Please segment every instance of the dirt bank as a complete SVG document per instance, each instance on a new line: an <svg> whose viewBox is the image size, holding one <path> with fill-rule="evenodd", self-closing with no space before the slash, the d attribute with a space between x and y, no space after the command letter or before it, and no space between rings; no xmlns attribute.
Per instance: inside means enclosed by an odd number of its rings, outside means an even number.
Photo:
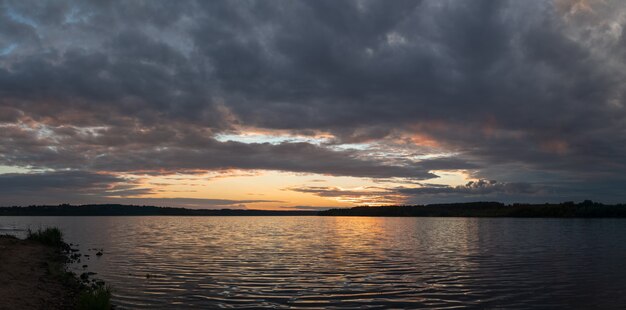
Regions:
<svg viewBox="0 0 626 310"><path fill-rule="evenodd" d="M72 309L76 294L76 289L63 281L63 256L58 249L27 240L22 240L7 236L0 236L0 309Z"/></svg>

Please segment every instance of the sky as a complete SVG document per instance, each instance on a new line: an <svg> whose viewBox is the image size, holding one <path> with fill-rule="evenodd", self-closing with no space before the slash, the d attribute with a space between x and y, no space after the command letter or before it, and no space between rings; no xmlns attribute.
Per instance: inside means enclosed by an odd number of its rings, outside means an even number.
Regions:
<svg viewBox="0 0 626 310"><path fill-rule="evenodd" d="M534 203L591 200L608 203L626 202L626 33L626 2L620 0L386 1L350 0L282 1L17 1L0 1L0 205L118 203L200 208L294 209L308 210L363 205L419 204L477 201L526 202Z"/></svg>

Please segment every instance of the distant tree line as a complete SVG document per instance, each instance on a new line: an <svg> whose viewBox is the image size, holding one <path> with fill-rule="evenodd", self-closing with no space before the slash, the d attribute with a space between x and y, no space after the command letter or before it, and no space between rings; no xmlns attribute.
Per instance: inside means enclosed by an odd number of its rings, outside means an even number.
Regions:
<svg viewBox="0 0 626 310"><path fill-rule="evenodd" d="M506 205L498 202L478 202L443 204L364 207L357 207L346 209L333 209L317 212L323 216L377 216L400 217L546 217L569 218L621 218L626 217L626 204L607 205L586 200L580 203L568 202L553 204L526 204L518 203Z"/></svg>
<svg viewBox="0 0 626 310"><path fill-rule="evenodd" d="M525 204L517 203L508 205L498 202L477 202L442 204L386 206L370 207L362 206L350 208L340 208L323 211L275 210L221 209L195 209L149 206L110 204L84 205L73 205L65 204L54 206L0 207L0 216L159 216L303 216L376 216L399 217L547 217L570 218L626 218L626 204L607 205L586 200L580 203L568 202L553 204Z"/></svg>

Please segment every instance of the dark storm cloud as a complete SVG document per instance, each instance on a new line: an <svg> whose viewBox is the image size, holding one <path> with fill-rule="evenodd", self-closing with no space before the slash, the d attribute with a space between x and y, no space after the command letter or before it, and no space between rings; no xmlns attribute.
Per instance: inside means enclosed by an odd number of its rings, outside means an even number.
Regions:
<svg viewBox="0 0 626 310"><path fill-rule="evenodd" d="M572 1L300 1L278 2L248 1L156 1L134 2L64 1L3 1L0 10L0 164L89 170L266 169L378 178L393 177L427 179L431 170L474 169L477 178L495 178L506 184L550 181L563 187L590 182L585 191L596 200L605 191L605 180L612 179L615 190L626 185L621 176L626 173L626 125L623 15L626 5L619 1L588 2L592 12L575 10ZM305 133L329 132L335 136L328 144L284 143L276 145L216 141L214 135L240 126ZM413 137L404 139L449 153L448 157L421 161L399 155L377 156L357 150L342 151L332 148L347 143L379 143L395 152L400 136ZM473 191L487 195L494 188Z"/></svg>
<svg viewBox="0 0 626 310"><path fill-rule="evenodd" d="M429 195L452 194L457 194L481 196L494 193L515 194L534 194L540 191L540 189L535 187L531 184L525 183L499 183L493 180L479 180L477 181L471 181L464 185L452 187L453 186L436 186L413 188L402 188L398 189L398 193L413 195Z"/></svg>
<svg viewBox="0 0 626 310"><path fill-rule="evenodd" d="M85 203L106 203L186 207L193 208L245 208L247 204L266 202L281 202L273 200L240 200L218 199L170 198L136 198L131 196L139 196L152 193L151 189L143 188L135 181L108 174L94 173L83 171L59 171L57 172L25 173L18 173L0 174L0 206L44 204L57 204L70 202L78 204Z"/></svg>
<svg viewBox="0 0 626 310"><path fill-rule="evenodd" d="M110 130L85 132L69 127L46 128L44 138L40 129L24 128L16 126L6 126L0 134L0 163L21 166L45 167L61 169L67 168L87 170L128 171L148 171L173 172L188 170L260 169L317 173L331 175L368 177L377 178L400 177L416 179L428 179L436 176L428 172L430 168L428 162L399 165L392 165L369 159L359 158L359 153L351 150L336 151L308 143L285 143L277 144L261 143L221 142L202 135L202 132L189 132L169 127L145 129L127 128L118 132Z"/></svg>
<svg viewBox="0 0 626 310"><path fill-rule="evenodd" d="M315 173L340 176L351 176L381 178L397 176L406 178L425 179L437 177L418 165L412 166L405 165L401 166L386 165L375 161L359 159L353 151L333 151L308 143L283 143L276 145L265 143L218 142L214 141L207 144L200 148L186 148L182 149L177 147L159 150L145 149L128 152L122 151L104 156L94 161L92 167L103 169L136 170L153 170L162 169L166 170L185 169L191 170L195 169L204 170L237 168L241 169L260 169ZM119 160L128 157L127 161Z"/></svg>
<svg viewBox="0 0 626 310"><path fill-rule="evenodd" d="M106 197L108 195L122 196L148 194L150 190L141 187L131 181L113 175L80 171L58 171L24 174L13 173L5 174L0 174L0 205L17 205L41 203L47 203L54 201L59 203L78 200L87 201Z"/></svg>
<svg viewBox="0 0 626 310"><path fill-rule="evenodd" d="M98 192L103 189L107 189L111 184L123 181L119 178L111 175L93 173L78 171L62 171L60 172L24 174L9 173L11 174L0 174L0 192L4 195L20 192L28 192L52 189L70 189L74 191L90 193L95 190Z"/></svg>

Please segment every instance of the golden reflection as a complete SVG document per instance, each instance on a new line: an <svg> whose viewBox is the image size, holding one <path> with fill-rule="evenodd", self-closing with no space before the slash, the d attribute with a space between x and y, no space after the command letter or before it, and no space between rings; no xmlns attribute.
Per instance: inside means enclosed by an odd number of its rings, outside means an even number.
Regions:
<svg viewBox="0 0 626 310"><path fill-rule="evenodd" d="M390 235L390 224L388 218L370 217L328 217L323 220L326 225L324 234L319 237L329 241L324 243L337 245L329 250L333 250L327 254L338 262L350 263L346 260L353 256L365 253L371 254L376 247L386 243Z"/></svg>

